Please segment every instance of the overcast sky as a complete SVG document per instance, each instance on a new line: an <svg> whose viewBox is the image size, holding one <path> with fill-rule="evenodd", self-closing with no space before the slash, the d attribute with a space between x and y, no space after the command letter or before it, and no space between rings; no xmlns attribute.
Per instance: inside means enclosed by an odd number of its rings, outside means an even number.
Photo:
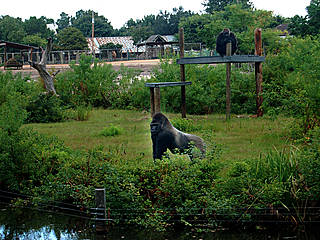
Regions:
<svg viewBox="0 0 320 240"><path fill-rule="evenodd" d="M181 6L186 10L190 10L194 12L200 12L204 9L202 4L205 0L134 0L116 0L112 1L90 0L55 0L51 1L41 0L34 0L30 1L24 0L1 0L0 9L0 15L8 15L14 17L20 17L23 19L29 19L30 16L53 18L55 21L60 18L60 13L64 12L74 17L76 12L81 9L86 10L93 10L99 14L105 16L111 23L114 28L121 28L130 18L137 19L142 19L145 15L154 14L158 14L160 10L166 10L171 12L173 8ZM257 9L263 9L272 11L276 14L286 17L292 17L295 15L305 16L306 12L305 8L310 4L310 0L251 0Z"/></svg>

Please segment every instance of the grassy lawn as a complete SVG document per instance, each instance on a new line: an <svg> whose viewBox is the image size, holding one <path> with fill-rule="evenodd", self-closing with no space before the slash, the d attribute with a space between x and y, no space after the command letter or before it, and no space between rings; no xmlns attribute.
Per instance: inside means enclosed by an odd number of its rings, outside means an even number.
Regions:
<svg viewBox="0 0 320 240"><path fill-rule="evenodd" d="M120 164L143 164L147 165L152 164L152 144L150 136L149 126L151 119L150 114L145 112L114 110L95 109L92 112L88 121L71 121L59 123L37 124L32 124L26 125L42 133L50 135L56 135L72 148L77 149L91 149L98 146L103 146L105 151L117 151L121 157ZM235 117L226 123L224 115L207 115L199 116L189 115L188 118L194 121L194 124L201 126L201 130L192 133L204 138L209 149L213 142L221 148L221 156L220 161L227 165L231 162L243 159L252 159L257 158L275 148L282 149L290 144L285 137L288 126L293 119L280 117L274 121L266 117L260 118L237 118ZM99 135L103 128L111 124L122 127L123 133L117 136L104 137ZM169 119L178 118L181 114L166 114Z"/></svg>

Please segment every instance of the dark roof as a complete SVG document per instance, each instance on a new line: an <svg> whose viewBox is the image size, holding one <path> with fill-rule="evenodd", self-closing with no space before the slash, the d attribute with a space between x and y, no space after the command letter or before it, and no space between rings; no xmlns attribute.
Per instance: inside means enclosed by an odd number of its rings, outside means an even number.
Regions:
<svg viewBox="0 0 320 240"><path fill-rule="evenodd" d="M145 42L139 43L138 42L137 46L152 45L166 45L180 43L178 42L168 41L168 37L160 35L153 35L149 37Z"/></svg>
<svg viewBox="0 0 320 240"><path fill-rule="evenodd" d="M277 26L276 29L282 32L282 35L285 35L290 34L289 28L289 24L281 24Z"/></svg>
<svg viewBox="0 0 320 240"><path fill-rule="evenodd" d="M11 42L7 41L0 40L0 47L4 46L13 48L22 50L27 49L32 49L37 50L40 48L31 46L18 43Z"/></svg>

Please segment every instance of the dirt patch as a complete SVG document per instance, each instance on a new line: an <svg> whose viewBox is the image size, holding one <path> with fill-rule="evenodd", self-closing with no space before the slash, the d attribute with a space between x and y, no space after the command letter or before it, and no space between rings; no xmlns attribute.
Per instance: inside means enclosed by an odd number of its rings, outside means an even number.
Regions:
<svg viewBox="0 0 320 240"><path fill-rule="evenodd" d="M154 68L155 67L159 65L160 61L159 59L154 59L150 60L136 60L124 61L104 62L107 64L111 64L116 71L118 71L119 70L121 65L125 66L129 68L133 68L142 70L142 71L141 75L146 76L150 75L150 74ZM24 64L23 69L15 70L4 70L4 67L0 67L0 71L6 72L7 71L11 71L15 74L20 73L23 75L21 76L26 76L30 75L32 79L36 79L40 77L39 76L38 72L29 65L25 65ZM59 70L62 72L67 70L70 69L69 65L67 64L61 64L49 65L48 63L47 68L49 72L55 72Z"/></svg>

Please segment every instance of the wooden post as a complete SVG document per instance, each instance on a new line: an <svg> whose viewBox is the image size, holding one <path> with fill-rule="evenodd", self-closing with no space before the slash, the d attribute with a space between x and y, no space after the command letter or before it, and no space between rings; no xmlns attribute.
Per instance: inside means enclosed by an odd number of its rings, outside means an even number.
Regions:
<svg viewBox="0 0 320 240"><path fill-rule="evenodd" d="M226 63L226 120L230 120L231 102L231 63ZM232 45L231 42L226 44L226 56L231 56Z"/></svg>
<svg viewBox="0 0 320 240"><path fill-rule="evenodd" d="M64 55L62 51L60 53L60 58L61 62L60 60L61 64L64 64Z"/></svg>
<svg viewBox="0 0 320 240"><path fill-rule="evenodd" d="M255 68L256 88L256 101L257 117L261 117L263 116L263 112L262 105L263 101L262 90L263 92L262 85L263 80L262 71L262 62L256 62L255 64ZM257 28L254 33L255 37L255 55L263 56L262 55L262 45L261 28Z"/></svg>
<svg viewBox="0 0 320 240"><path fill-rule="evenodd" d="M154 113L158 113L161 112L160 105L160 87L155 87L154 90Z"/></svg>
<svg viewBox="0 0 320 240"><path fill-rule="evenodd" d="M154 87L150 87L150 96L151 112L151 118L154 114L155 112L155 101L154 97L155 99L154 91Z"/></svg>
<svg viewBox="0 0 320 240"><path fill-rule="evenodd" d="M181 106L182 118L186 118L186 95L185 86L181 86ZM181 28L179 30L179 36L180 54L180 58L183 58L184 56L184 30L185 29ZM180 78L181 82L185 82L185 66L184 64L180 64Z"/></svg>
<svg viewBox="0 0 320 240"><path fill-rule="evenodd" d="M98 214L96 218L96 231L105 231L106 229L106 223L107 219L106 212L106 202L105 189L103 188L98 188L96 189L95 190L95 196L96 210Z"/></svg>
<svg viewBox="0 0 320 240"><path fill-rule="evenodd" d="M7 61L7 47L5 44L4 51L4 63L8 62Z"/></svg>

